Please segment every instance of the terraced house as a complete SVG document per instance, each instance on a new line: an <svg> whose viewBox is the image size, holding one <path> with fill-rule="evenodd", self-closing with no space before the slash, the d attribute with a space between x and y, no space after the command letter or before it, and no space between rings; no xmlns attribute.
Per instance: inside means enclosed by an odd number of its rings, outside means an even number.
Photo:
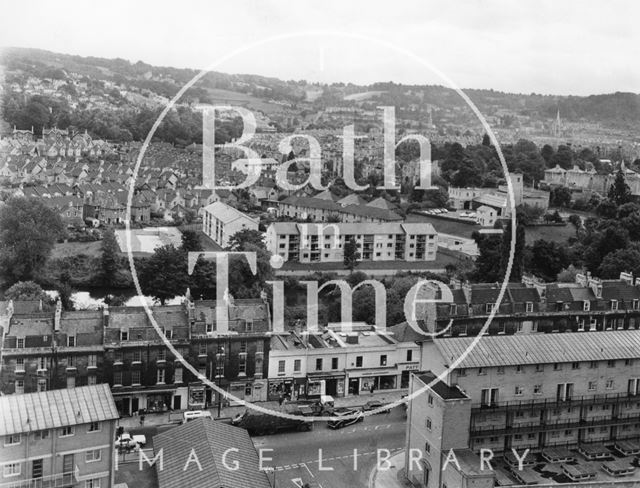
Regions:
<svg viewBox="0 0 640 488"><path fill-rule="evenodd" d="M497 306L501 283L469 284L453 283L451 299L438 301L433 312L425 318L429 327L453 336L477 335L485 324L491 312L495 309L495 315L486 332L491 335L514 334L537 332L548 333L602 331L636 329L640 327L640 281L628 273L621 273L619 279L603 280L579 273L574 283L545 283L531 276L525 276L522 283L509 283L501 302Z"/></svg>
<svg viewBox="0 0 640 488"><path fill-rule="evenodd" d="M2 367L0 371L0 390L4 394L27 393L103 383L109 383L119 412L124 415L147 411L151 412L209 406L218 400L212 392L190 369L204 375L239 399L264 400L267 394L267 370L271 323L268 307L262 299L233 300L230 296L225 321L217 321L215 301L186 301L183 305L151 307L154 319L181 359L161 339L142 307L116 307L93 311L62 311L59 306L55 311L33 311L18 313L6 306L3 323L7 324L2 351Z"/></svg>

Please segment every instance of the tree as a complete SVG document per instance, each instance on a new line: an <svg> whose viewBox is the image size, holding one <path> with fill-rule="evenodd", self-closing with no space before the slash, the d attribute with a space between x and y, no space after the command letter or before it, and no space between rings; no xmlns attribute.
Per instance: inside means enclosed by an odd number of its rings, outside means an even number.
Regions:
<svg viewBox="0 0 640 488"><path fill-rule="evenodd" d="M20 197L12 197L0 209L0 271L5 280L12 282L20 280L30 280L41 270L49 257L57 239L64 235L64 227L60 215L52 210L37 199Z"/></svg>
<svg viewBox="0 0 640 488"><path fill-rule="evenodd" d="M109 228L105 232L102 243L102 248L101 263L103 278L106 285L113 285L117 273L120 268L121 261L120 256L120 249L113 229Z"/></svg>
<svg viewBox="0 0 640 488"><path fill-rule="evenodd" d="M598 269L599 275L602 278L618 278L621 272L632 272L636 277L640 270L640 252L637 245L627 249L620 249L606 255Z"/></svg>
<svg viewBox="0 0 640 488"><path fill-rule="evenodd" d="M576 236L582 227L582 220L579 215L575 214L571 214L568 218L568 221L574 226L576 231Z"/></svg>
<svg viewBox="0 0 640 488"><path fill-rule="evenodd" d="M571 202L572 194L569 188L562 186L558 186L560 187L553 188L550 193L550 205L552 206L568 208Z"/></svg>
<svg viewBox="0 0 640 488"><path fill-rule="evenodd" d="M564 145L560 145L558 148L556 153L552 156L551 161L551 166L555 166L558 165L564 169L571 169L573 166L573 152L569 146Z"/></svg>
<svg viewBox="0 0 640 488"><path fill-rule="evenodd" d="M547 166L550 166L551 164L552 159L555 153L553 147L548 144L546 144L542 147L541 151L541 155L545 161Z"/></svg>
<svg viewBox="0 0 640 488"><path fill-rule="evenodd" d="M478 245L480 255L476 258L474 271L470 275L471 280L477 282L496 282L503 279L499 274L499 267L501 256L501 236L494 234L483 235L475 231L473 236Z"/></svg>
<svg viewBox="0 0 640 488"><path fill-rule="evenodd" d="M488 134L485 133L483 136L482 143L483 146L491 147L491 140Z"/></svg>
<svg viewBox="0 0 640 488"><path fill-rule="evenodd" d="M181 250L172 245L166 245L156 249L152 256L141 261L138 266L138 275L141 288L144 294L153 297L163 305L165 304L166 300L173 298L178 295L184 294L188 285L187 260L185 253Z"/></svg>
<svg viewBox="0 0 640 488"><path fill-rule="evenodd" d="M617 207L614 201L609 199L605 199L597 205L596 209L596 213L601 217L608 219L612 219L616 217L617 211Z"/></svg>
<svg viewBox="0 0 640 488"><path fill-rule="evenodd" d="M22 301L36 301L41 300L44 304L50 301L48 296L38 284L32 281L19 281L9 288L5 293L5 300Z"/></svg>
<svg viewBox="0 0 640 488"><path fill-rule="evenodd" d="M625 180L624 174L620 168L616 175L613 185L609 188L608 195L608 199L615 203L618 207L627 203L631 201L631 193L630 189Z"/></svg>
<svg viewBox="0 0 640 488"><path fill-rule="evenodd" d="M551 281L555 280L557 276L569 263L568 257L564 246L552 241L548 241L540 239L535 241L531 247L530 258L528 261L528 269L534 274L542 278L546 281Z"/></svg>
<svg viewBox="0 0 640 488"><path fill-rule="evenodd" d="M344 248L344 264L347 269L349 269L350 273L353 273L354 268L357 266L357 263L360 258L360 254L357 250L357 245L355 239L352 239L345 243Z"/></svg>
<svg viewBox="0 0 640 488"><path fill-rule="evenodd" d="M541 218L544 213L544 209L540 207L526 204L521 204L516 207L516 219L518 224L521 225L527 226L537 221Z"/></svg>
<svg viewBox="0 0 640 488"><path fill-rule="evenodd" d="M191 230L187 230L182 233L182 238L181 249L186 252L197 252L202 251L201 243L197 232Z"/></svg>
<svg viewBox="0 0 640 488"><path fill-rule="evenodd" d="M510 277L506 277L507 267L511 253L512 226L510 221L509 221L502 235L501 248L500 273L501 280L508 279L509 282L520 282L524 268L525 231L523 225L517 225L515 233L515 247Z"/></svg>
<svg viewBox="0 0 640 488"><path fill-rule="evenodd" d="M230 236L227 250L232 251L243 251L246 246L250 244L256 246L266 249L263 239L262 233L257 230L249 229L243 229Z"/></svg>
<svg viewBox="0 0 640 488"><path fill-rule="evenodd" d="M564 283L575 283L576 275L580 272L575 266L571 264L567 268L562 270L557 276L557 281Z"/></svg>

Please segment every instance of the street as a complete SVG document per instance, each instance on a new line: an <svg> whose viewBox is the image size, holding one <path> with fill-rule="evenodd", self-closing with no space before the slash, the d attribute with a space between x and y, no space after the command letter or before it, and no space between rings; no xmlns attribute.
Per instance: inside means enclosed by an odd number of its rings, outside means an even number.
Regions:
<svg viewBox="0 0 640 488"><path fill-rule="evenodd" d="M391 413L368 416L362 422L336 430L329 429L325 422L317 423L312 431L288 433L253 438L255 447L263 450L264 465L276 468L271 476L275 476L276 488L292 488L301 487L305 483L316 483L318 487L327 488L367 487L370 473L376 462L379 451L381 458L386 457L385 449L393 453L403 447L405 436L405 412L400 408L395 408ZM357 450L357 458L354 463L355 450Z"/></svg>

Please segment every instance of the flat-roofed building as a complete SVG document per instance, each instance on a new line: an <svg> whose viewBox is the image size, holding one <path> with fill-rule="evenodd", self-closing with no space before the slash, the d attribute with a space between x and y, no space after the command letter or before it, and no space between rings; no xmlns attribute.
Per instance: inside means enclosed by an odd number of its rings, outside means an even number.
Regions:
<svg viewBox="0 0 640 488"><path fill-rule="evenodd" d="M301 262L343 262L345 245L351 241L355 242L360 261L435 261L438 244L438 234L430 223L358 223L306 224L291 222L277 222L270 225L267 230L267 249L273 255L279 255L284 261Z"/></svg>
<svg viewBox="0 0 640 488"><path fill-rule="evenodd" d="M0 396L0 436L2 440L0 444L0 487L58 487L109 488L113 486L115 425L119 415L107 383L89 386L19 395Z"/></svg>
<svg viewBox="0 0 640 488"><path fill-rule="evenodd" d="M423 344L422 367L438 375L445 374L443 382L462 391L472 402L467 417L455 420L469 426L469 448L476 450L483 448L500 451L531 449L535 451L558 445L579 445L592 442L608 442L636 437L640 434L640 330L615 330L598 333L570 333L485 336L474 344L475 337L437 338ZM455 367L448 371L455 361Z"/></svg>

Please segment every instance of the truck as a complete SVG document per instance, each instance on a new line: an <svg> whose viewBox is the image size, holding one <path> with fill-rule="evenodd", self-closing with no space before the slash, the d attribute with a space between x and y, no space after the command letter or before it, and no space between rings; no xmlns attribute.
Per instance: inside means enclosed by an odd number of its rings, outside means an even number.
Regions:
<svg viewBox="0 0 640 488"><path fill-rule="evenodd" d="M276 415L272 415L246 410L244 413L240 414L232 419L231 424L246 429L250 435L268 435L275 434L282 431L310 431L313 427L313 422L300 419L292 419ZM299 416L305 416L300 410L290 410L286 413Z"/></svg>

